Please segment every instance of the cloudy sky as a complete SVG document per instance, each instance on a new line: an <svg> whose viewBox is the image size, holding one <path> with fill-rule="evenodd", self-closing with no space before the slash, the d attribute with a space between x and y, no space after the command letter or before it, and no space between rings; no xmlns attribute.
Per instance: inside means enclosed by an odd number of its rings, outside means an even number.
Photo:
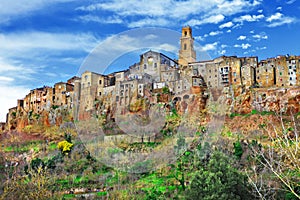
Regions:
<svg viewBox="0 0 300 200"><path fill-rule="evenodd" d="M213 58L223 55L252 56L258 56L260 60L284 54L300 55L299 43L300 23L300 4L299 0L196 0L154 0L150 1L142 0L117 0L105 1L87 0L83 1L67 0L32 0L25 2L21 0L1 0L0 6L0 121L5 121L5 115L8 108L16 105L16 100L23 97L31 89L45 85L52 85L56 82L66 80L79 72L82 65L91 51L106 53L105 59L100 63L101 67L107 67L114 58L121 53L137 50L142 43L143 48L147 48L147 41L152 40L151 47L172 52L176 57L178 42L163 42L168 36L160 37L148 32L141 36L141 30L138 37L129 31L148 27L163 28L176 33L180 32L182 26L189 25L193 28L193 34L196 42L200 45L199 52L204 51ZM113 62L122 68L127 67L129 63L139 59L131 54L126 54L129 62ZM199 60L207 57L202 57L198 55Z"/></svg>

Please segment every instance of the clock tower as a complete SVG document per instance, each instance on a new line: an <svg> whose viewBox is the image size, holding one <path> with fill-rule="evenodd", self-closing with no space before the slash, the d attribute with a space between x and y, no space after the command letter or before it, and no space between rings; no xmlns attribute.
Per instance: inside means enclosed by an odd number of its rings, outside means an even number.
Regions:
<svg viewBox="0 0 300 200"><path fill-rule="evenodd" d="M182 28L182 34L180 40L179 61L178 59L178 61L179 65L186 66L191 62L195 62L196 60L196 53L194 49L194 39L192 36L192 30L190 26L187 26Z"/></svg>

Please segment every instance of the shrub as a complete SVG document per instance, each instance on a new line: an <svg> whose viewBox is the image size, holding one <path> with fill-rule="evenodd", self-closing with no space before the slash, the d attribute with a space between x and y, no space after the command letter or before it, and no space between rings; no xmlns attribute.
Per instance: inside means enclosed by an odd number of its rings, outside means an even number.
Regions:
<svg viewBox="0 0 300 200"><path fill-rule="evenodd" d="M186 199L204 199L208 200L221 199L253 199L252 195L248 191L248 184L247 177L241 173L231 165L229 158L223 154L219 152L215 152L212 156L209 162L206 167L202 168L198 171L196 173L186 194Z"/></svg>
<svg viewBox="0 0 300 200"><path fill-rule="evenodd" d="M163 87L162 90L163 94L168 94L170 91L168 87Z"/></svg>
<svg viewBox="0 0 300 200"><path fill-rule="evenodd" d="M243 153L242 145L241 145L240 141L235 142L237 143L233 143L234 147L234 155L240 159Z"/></svg>
<svg viewBox="0 0 300 200"><path fill-rule="evenodd" d="M57 146L59 150L62 150L60 151L64 154L68 154L71 150L73 146L73 144L65 140L60 142L59 142Z"/></svg>

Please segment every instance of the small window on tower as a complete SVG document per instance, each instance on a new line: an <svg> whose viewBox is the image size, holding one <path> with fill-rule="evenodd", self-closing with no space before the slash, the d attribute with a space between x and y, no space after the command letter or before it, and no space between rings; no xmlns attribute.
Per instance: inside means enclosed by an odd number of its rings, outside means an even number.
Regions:
<svg viewBox="0 0 300 200"><path fill-rule="evenodd" d="M187 48L187 45L185 43L184 45L184 50L188 49Z"/></svg>
<svg viewBox="0 0 300 200"><path fill-rule="evenodd" d="M185 30L184 35L187 36L187 31L186 32Z"/></svg>

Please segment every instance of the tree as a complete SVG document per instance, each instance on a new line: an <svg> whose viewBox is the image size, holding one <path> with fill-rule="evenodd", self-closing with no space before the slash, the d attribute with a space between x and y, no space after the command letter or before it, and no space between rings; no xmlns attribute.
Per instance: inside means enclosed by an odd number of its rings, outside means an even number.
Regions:
<svg viewBox="0 0 300 200"><path fill-rule="evenodd" d="M260 198L264 199L268 198L269 193L278 189L283 190L286 192L287 199L300 199L300 146L298 126L299 120L295 119L293 115L289 116L283 116L281 115L277 117L281 127L276 126L277 122L272 121L261 128L269 135L270 143L262 148L257 148L255 144L249 146L252 152L252 157L255 161L251 167L252 171L248 176L252 185L253 185ZM267 187L273 181L280 181L282 184L281 188ZM270 177L276 177L270 180L264 179L266 172L268 172Z"/></svg>
<svg viewBox="0 0 300 200"><path fill-rule="evenodd" d="M224 199L228 199L232 200L237 199L252 199L252 195L248 192L247 187L248 189L247 177L239 172L238 170L231 166L231 163L228 157L227 157L222 153L218 152L214 152L211 157L207 165L202 168L198 171L196 173L186 194L186 199L201 199L205 200Z"/></svg>

